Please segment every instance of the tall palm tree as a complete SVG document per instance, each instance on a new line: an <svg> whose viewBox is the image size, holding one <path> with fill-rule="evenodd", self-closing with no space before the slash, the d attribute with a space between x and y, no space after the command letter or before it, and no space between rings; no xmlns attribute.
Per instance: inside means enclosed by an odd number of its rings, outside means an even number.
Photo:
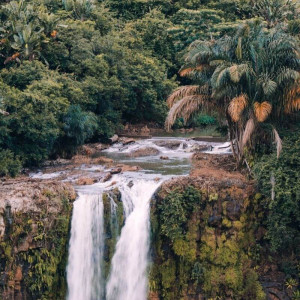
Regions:
<svg viewBox="0 0 300 300"><path fill-rule="evenodd" d="M226 36L214 41L197 41L192 44L186 58L186 64L180 71L181 76L189 76L198 84L191 86L181 87L173 92L167 100L170 110L166 122L167 130L173 125L177 117L183 116L187 120L192 114L204 109L213 108L228 119L230 141L235 141L234 154L238 162L243 162L243 150L246 144L250 143L254 132L259 128L261 123L267 121L272 125L274 120L284 117L284 115L300 109L300 89L299 85L300 75L300 56L299 41L279 28L267 29L261 22L244 23L233 37ZM277 144L278 156L281 149L281 140L274 126L273 129L274 137Z"/></svg>

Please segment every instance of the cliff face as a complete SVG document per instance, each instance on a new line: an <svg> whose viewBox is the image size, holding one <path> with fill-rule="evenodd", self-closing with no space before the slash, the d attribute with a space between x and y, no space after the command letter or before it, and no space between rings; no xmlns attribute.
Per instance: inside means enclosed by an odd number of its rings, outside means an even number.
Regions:
<svg viewBox="0 0 300 300"><path fill-rule="evenodd" d="M21 179L4 181L0 186L0 292L0 299L63 299L66 292L65 271L72 202L76 196L72 186L60 182L32 180L27 178L19 178Z"/></svg>
<svg viewBox="0 0 300 300"><path fill-rule="evenodd" d="M197 154L194 158L194 167L189 177L176 178L163 184L153 199L151 210L152 245L152 256L153 262L150 274L150 300L167 299L241 299L245 300L264 299L286 299L282 298L271 297L270 290L274 283L267 287L260 280L261 249L258 241L263 237L265 230L259 225L264 213L259 208L260 195L256 193L253 183L248 181L243 175L233 170L231 157ZM276 283L277 288L281 285Z"/></svg>

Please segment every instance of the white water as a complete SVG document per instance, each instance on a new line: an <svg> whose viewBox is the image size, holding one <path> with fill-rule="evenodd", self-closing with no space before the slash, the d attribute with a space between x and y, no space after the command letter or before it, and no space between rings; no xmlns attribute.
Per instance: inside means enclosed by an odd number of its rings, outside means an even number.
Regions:
<svg viewBox="0 0 300 300"><path fill-rule="evenodd" d="M147 272L149 263L150 233L150 200L153 194L163 181L168 179L174 172L176 167L176 175L186 175L190 167L189 159L197 146L205 144L211 146L211 153L226 153L230 150L227 144L220 145L216 143L198 142L192 140L178 139L180 143L176 149L170 149L156 144L163 139L154 139L137 141L134 145L124 146L117 144L105 151L113 155L121 162L123 158L126 162L143 163L147 169L141 171L114 175L112 179L104 184L100 182L80 189L79 196L74 205L71 228L71 235L69 247L69 257L67 269L68 295L67 300L147 300L148 286ZM105 280L103 276L103 258L105 239L102 193L107 192L116 187L121 191L125 219L125 223L121 231L112 260L109 277ZM136 158L118 156L146 146L150 146L159 150L159 155L155 156ZM117 205L112 197L109 197L111 209L111 227L118 230ZM168 155L169 161L160 161L160 155ZM99 166L87 169L91 172L97 171ZM47 177L53 175L47 173ZM129 182L134 184L129 186Z"/></svg>
<svg viewBox="0 0 300 300"><path fill-rule="evenodd" d="M107 285L107 300L143 300L147 299L148 284L147 281L147 270L149 259L148 255L149 249L149 242L150 222L149 218L150 198L159 186L161 182L149 181L141 179L135 181L134 185L131 189L126 185L121 185L120 189L122 193L122 198L125 209L127 215L126 222L121 232L121 235L116 247L116 251L112 259L111 272Z"/></svg>
<svg viewBox="0 0 300 300"><path fill-rule="evenodd" d="M92 194L80 193L78 199L74 202L71 230L71 236L69 246L69 257L67 269L68 295L67 300L99 300L103 299L104 292L104 288L102 272L102 266L104 242L103 229L103 209L102 194Z"/></svg>

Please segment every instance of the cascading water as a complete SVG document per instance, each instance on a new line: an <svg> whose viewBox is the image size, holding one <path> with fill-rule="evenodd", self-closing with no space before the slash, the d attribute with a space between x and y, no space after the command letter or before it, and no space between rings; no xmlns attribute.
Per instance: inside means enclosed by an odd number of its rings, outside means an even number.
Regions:
<svg viewBox="0 0 300 300"><path fill-rule="evenodd" d="M198 145L202 146L202 144L191 140L179 140L175 144L173 140L168 140L174 144L164 145L162 139L137 141L134 145L124 146L117 144L107 150L107 154L122 163L138 163L145 170L115 175L107 183L100 182L80 190L78 198L74 204L67 271L68 293L67 300L146 300L148 289L147 270L149 262L150 216L150 199L160 184L174 174L179 175L187 174L190 167L189 158ZM110 264L109 277L104 279L106 273L104 260L105 240L110 238L104 228L104 222L108 223L104 215L103 192L107 195L109 200L110 220L110 234L117 239L114 254ZM149 146L158 150L160 154L167 155L167 161L162 161L159 155L132 159L128 153ZM119 217L118 206L113 197L111 191L117 187L121 193L121 198L125 223L119 236ZM217 143L212 152L228 153L228 145L224 144L219 149ZM99 167L89 168L82 166L82 170L87 170L92 172Z"/></svg>
<svg viewBox="0 0 300 300"><path fill-rule="evenodd" d="M74 204L71 228L71 236L69 246L69 257L67 269L68 294L67 299L70 300L102 300L104 295L104 282L102 272L102 265L104 244L103 227L103 208L102 195L96 194L79 193L79 197Z"/></svg>
<svg viewBox="0 0 300 300"><path fill-rule="evenodd" d="M147 298L147 268L149 259L148 255L149 247L149 239L150 223L149 216L150 198L161 183L153 180L150 181L138 179L131 188L124 184L120 185L124 207L126 207L127 215L126 221L121 233L121 235L116 247L116 251L113 257L111 271L106 290L107 294L106 296L107 300L142 300Z"/></svg>

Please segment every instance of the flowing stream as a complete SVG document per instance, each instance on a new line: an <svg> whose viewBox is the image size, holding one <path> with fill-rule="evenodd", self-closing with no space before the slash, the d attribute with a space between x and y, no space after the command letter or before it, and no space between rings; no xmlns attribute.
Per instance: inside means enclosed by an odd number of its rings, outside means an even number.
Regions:
<svg viewBox="0 0 300 300"><path fill-rule="evenodd" d="M115 144L101 154L113 159L119 163L138 166L143 169L133 172L126 172L114 175L109 181L96 183L92 185L76 187L78 196L74 204L71 226L71 234L69 244L69 253L67 269L67 277L68 289L67 300L146 300L148 292L147 272L149 263L150 235L150 199L162 182L178 175L188 175L190 168L190 157L194 151L207 151L211 153L226 153L230 152L227 142L222 145L218 143L199 142L182 138L155 138L144 140L140 140L126 146L120 143ZM106 245L107 234L104 228L104 209L103 194L108 195L110 203L110 227L115 229L114 235L118 237L108 272L105 276L104 254ZM120 191L123 210L124 224L119 235L118 228L117 205L110 193L116 188ZM32 175L32 177L44 179L59 178L65 171L50 173L40 172ZM79 172L89 172L94 174L100 170L103 174L103 170L97 166L87 166L83 165L79 168ZM152 153L148 156L132 155L138 151L151 148ZM69 180L73 181L70 174Z"/></svg>

